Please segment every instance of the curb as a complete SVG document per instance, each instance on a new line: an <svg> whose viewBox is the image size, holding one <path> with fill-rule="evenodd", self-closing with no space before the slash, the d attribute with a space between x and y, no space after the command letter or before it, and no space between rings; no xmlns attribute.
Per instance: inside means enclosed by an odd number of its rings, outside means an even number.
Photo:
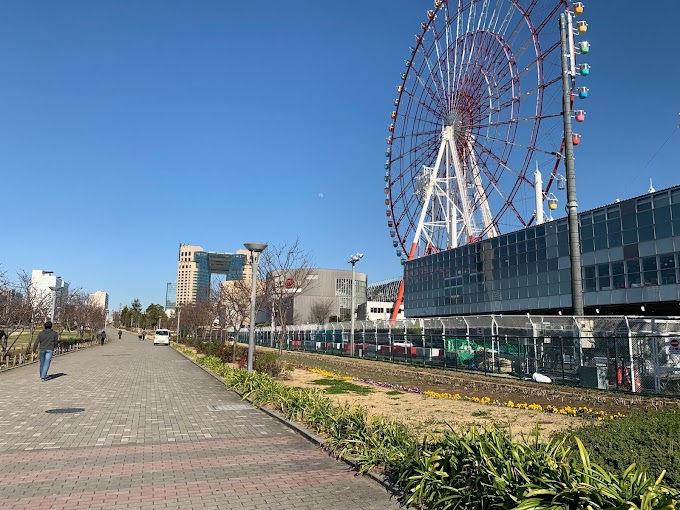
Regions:
<svg viewBox="0 0 680 510"><path fill-rule="evenodd" d="M320 447L331 455L328 444L323 437L316 434L302 426L289 420L284 416L277 412L267 408L258 405L247 398L244 399L242 394L235 390L229 388L223 378L197 363L191 358L177 349L172 349L190 361L195 365L216 379L224 384L227 390L235 393L244 400L302 436L310 442ZM386 476L368 471L361 476L367 476L381 485L391 494L396 497L400 497L403 494L401 490L393 485ZM335 458L357 470L357 463L352 457L340 458Z"/></svg>

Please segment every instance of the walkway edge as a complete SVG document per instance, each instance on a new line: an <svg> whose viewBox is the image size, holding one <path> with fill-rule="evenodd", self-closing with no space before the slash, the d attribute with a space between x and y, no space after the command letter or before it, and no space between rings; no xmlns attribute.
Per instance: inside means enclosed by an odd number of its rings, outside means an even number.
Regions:
<svg viewBox="0 0 680 510"><path fill-rule="evenodd" d="M217 380L223 383L228 391L236 393L239 397L270 416L276 419L283 424L298 433L312 443L319 446L325 451L329 451L328 444L323 437L318 435L298 424L287 419L286 417L275 411L259 405L247 398L244 399L242 394L228 387L226 383L225 379L199 364L189 356L177 349L172 348L177 352ZM403 494L401 490L392 484L386 476L368 471L365 475L377 482L390 492L394 497L399 497ZM342 461L349 465L357 471L357 462L350 457L336 459Z"/></svg>

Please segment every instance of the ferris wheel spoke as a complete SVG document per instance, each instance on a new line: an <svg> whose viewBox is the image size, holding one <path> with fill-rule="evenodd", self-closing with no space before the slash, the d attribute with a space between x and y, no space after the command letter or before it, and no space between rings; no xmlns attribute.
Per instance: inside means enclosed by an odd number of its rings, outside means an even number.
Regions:
<svg viewBox="0 0 680 510"><path fill-rule="evenodd" d="M432 76L434 81L435 76L439 78L439 83L436 85L441 85L441 91L438 86L436 88L440 101L445 107L449 107L449 105L446 88L444 81L443 71L441 67L441 58L437 41L436 25L432 25L430 29L434 32L435 39L433 44L437 57L435 60L437 68L437 70L434 69L434 66L431 61L430 53L424 47L422 49L429 72L430 76Z"/></svg>
<svg viewBox="0 0 680 510"><path fill-rule="evenodd" d="M544 150L532 145L527 145L509 141L504 139L497 138L487 135L479 134L477 138L484 138L493 142L497 142L519 148L542 153L547 154L553 156L555 151L550 151Z"/></svg>
<svg viewBox="0 0 680 510"><path fill-rule="evenodd" d="M471 127L476 128L483 128L490 127L503 126L525 122L533 122L537 120L552 118L556 117L560 117L563 115L560 113L551 114L535 117L515 118L502 121L492 122L486 122L482 124L472 124Z"/></svg>
<svg viewBox="0 0 680 510"><path fill-rule="evenodd" d="M434 141L434 135L429 139L424 141L404 152L403 157L404 158L411 156L412 162L408 167L415 165L419 165L415 170L416 172L419 171L419 166L428 162L429 153L427 153L424 149L432 146ZM426 161L421 161L422 158Z"/></svg>
<svg viewBox="0 0 680 510"><path fill-rule="evenodd" d="M430 105L429 105L422 100L416 96L414 92L410 91L405 88L403 91L406 95L414 100L420 106L431 114L437 118L441 117L441 113L436 110Z"/></svg>
<svg viewBox="0 0 680 510"><path fill-rule="evenodd" d="M490 173L487 164L484 168L489 178L499 179L506 170L515 176L516 182L523 181L528 184L533 186L533 184L525 177L524 172L518 171L512 168L503 160L487 148L482 146L478 146L481 154L485 154L497 164L502 169L500 174L496 175L496 173Z"/></svg>

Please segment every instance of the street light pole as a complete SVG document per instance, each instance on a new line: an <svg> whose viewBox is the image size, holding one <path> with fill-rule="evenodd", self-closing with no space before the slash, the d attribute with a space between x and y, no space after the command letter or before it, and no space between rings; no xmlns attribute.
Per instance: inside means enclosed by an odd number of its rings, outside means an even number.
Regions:
<svg viewBox="0 0 680 510"><path fill-rule="evenodd" d="M350 294L351 321L350 334L350 355L354 357L354 340L355 318L355 264L363 257L363 253L357 253L356 255L352 255L348 261L352 267L352 274Z"/></svg>
<svg viewBox="0 0 680 510"><path fill-rule="evenodd" d="M248 354L247 361L247 372L253 372L253 364L255 348L255 318L257 269L258 263L258 255L267 248L267 244L259 243L244 243L245 248L250 252L251 258L252 283L251 292L251 306L250 313L249 336Z"/></svg>

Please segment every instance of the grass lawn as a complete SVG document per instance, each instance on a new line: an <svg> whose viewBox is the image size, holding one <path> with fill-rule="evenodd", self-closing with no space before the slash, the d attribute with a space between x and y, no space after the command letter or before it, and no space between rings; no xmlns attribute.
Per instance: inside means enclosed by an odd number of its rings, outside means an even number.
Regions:
<svg viewBox="0 0 680 510"><path fill-rule="evenodd" d="M360 395L366 395L372 392L372 388L365 386L361 386L344 380L332 378L323 378L312 381L312 384L323 386L325 387L324 391L329 394L335 394L354 393Z"/></svg>
<svg viewBox="0 0 680 510"><path fill-rule="evenodd" d="M9 337L8 345L12 345L15 340L17 340L11 352L16 353L25 351L28 344L31 340L31 333L29 329L12 333ZM60 340L76 339L80 337L77 331L64 331L59 333L58 331ZM36 329L33 334L33 341L37 337L38 333L43 329ZM89 338L89 331L85 331L85 338Z"/></svg>

